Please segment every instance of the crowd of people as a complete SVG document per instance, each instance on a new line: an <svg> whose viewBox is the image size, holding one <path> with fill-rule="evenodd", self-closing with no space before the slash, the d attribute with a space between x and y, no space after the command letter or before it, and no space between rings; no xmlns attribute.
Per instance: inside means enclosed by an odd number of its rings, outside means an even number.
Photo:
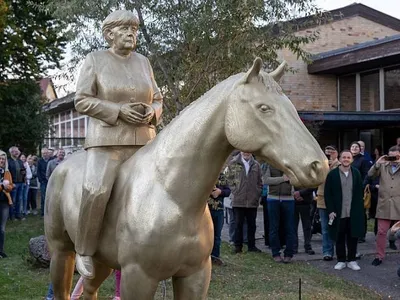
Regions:
<svg viewBox="0 0 400 300"><path fill-rule="evenodd" d="M65 152L62 148L56 151L44 147L41 152L43 156L39 159L36 155L31 154L27 155L21 152L18 147L12 146L9 150L9 158L5 152L0 151L0 246L0 258L8 257L4 250L5 234L6 224L8 220L17 220L24 221L29 214L36 215L40 215L43 219L44 213L45 199L47 184L49 177L59 163L64 160ZM39 187L41 200L40 211L38 211L37 201Z"/></svg>
<svg viewBox="0 0 400 300"><path fill-rule="evenodd" d="M299 250L298 228L301 220L304 240L304 252L310 255L316 254L311 245L313 231L319 226L322 237L322 248L323 260L332 261L336 252L337 263L334 268L340 270L347 267L353 270L360 270L357 260L363 255L357 251L358 244L365 242L368 219L375 219L376 253L371 265L378 266L383 263L388 234L392 236L389 244L390 248L396 250L394 233L398 230L399 225L392 226L400 220L400 189L396 188L400 183L400 137L396 145L390 148L387 155L382 154L382 148L378 146L371 155L365 151L365 144L362 140L351 143L350 149L339 152L334 145L325 146L324 151L328 159L330 171L324 183L315 188L299 189L292 185L287 175L262 161L258 162L252 154L235 151L228 160L209 198L209 206L214 225L214 247L211 255L213 264L223 265L220 255L221 234L224 221L224 210L226 210L229 227L229 240L235 253L243 253L243 244L247 244L248 252L262 252L256 247L255 240L257 209L260 203L263 207L264 225L264 243L271 251L273 259L277 262L290 263L293 257Z"/></svg>

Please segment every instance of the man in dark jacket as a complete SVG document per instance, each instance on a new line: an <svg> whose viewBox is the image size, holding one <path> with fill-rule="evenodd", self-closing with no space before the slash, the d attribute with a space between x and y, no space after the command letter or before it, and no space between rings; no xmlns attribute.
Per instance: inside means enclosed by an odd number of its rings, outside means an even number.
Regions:
<svg viewBox="0 0 400 300"><path fill-rule="evenodd" d="M9 152L11 157L8 161L8 167L10 172L12 176L12 180L14 185L14 189L12 190L11 195L13 203L13 207L10 207L10 219L13 220L14 218L19 219L25 219L21 216L22 210L23 187L25 182L26 171L22 161L18 158L20 154L19 148L14 146L9 149Z"/></svg>
<svg viewBox="0 0 400 300"><path fill-rule="evenodd" d="M231 186L231 190L233 194L233 198L232 205L234 213L236 225L235 236L235 253L241 253L243 245L243 226L245 218L247 222L248 250L250 252L262 252L255 245L256 218L262 189L261 169L258 162L254 160L251 153L246 153L242 152L233 158L228 167L228 179Z"/></svg>
<svg viewBox="0 0 400 300"><path fill-rule="evenodd" d="M294 192L295 206L295 216L294 220L295 224L295 230L294 253L298 253L298 227L300 219L301 219L303 231L304 239L304 248L306 253L313 256L316 252L312 250L311 243L312 232L311 231L311 218L310 214L311 208L311 204L313 200L313 195L314 189L309 188L305 189L298 190L298 189Z"/></svg>
<svg viewBox="0 0 400 300"><path fill-rule="evenodd" d="M370 168L372 164L371 162L365 159L364 155L361 154L361 148L362 148L359 142L353 142L351 145L350 151L351 151L353 157L353 161L351 165L356 168L360 172L361 176L361 179L364 180L367 175Z"/></svg>
<svg viewBox="0 0 400 300"><path fill-rule="evenodd" d="M358 238L364 236L364 217L363 184L360 173L355 167L351 166L352 160L352 153L348 150L343 150L339 159L341 163L339 167L330 171L326 179L324 193L327 210L329 217L329 233L332 240L336 241L337 263L334 268L338 270L348 267L353 270L361 270L356 261L357 242ZM347 257L346 254L346 243L347 245Z"/></svg>
<svg viewBox="0 0 400 300"><path fill-rule="evenodd" d="M43 218L44 214L44 209L46 192L48 180L47 181L46 172L48 163L52 154L47 148L43 148L41 152L43 157L39 159L37 169L37 176L40 184L41 200L41 215Z"/></svg>

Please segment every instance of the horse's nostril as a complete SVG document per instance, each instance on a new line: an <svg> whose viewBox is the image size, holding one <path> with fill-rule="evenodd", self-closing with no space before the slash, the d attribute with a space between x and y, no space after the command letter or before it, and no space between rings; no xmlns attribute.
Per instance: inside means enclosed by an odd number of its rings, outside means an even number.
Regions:
<svg viewBox="0 0 400 300"><path fill-rule="evenodd" d="M322 169L322 163L318 161L315 161L311 163L311 168L310 172L311 178L316 179L320 176Z"/></svg>

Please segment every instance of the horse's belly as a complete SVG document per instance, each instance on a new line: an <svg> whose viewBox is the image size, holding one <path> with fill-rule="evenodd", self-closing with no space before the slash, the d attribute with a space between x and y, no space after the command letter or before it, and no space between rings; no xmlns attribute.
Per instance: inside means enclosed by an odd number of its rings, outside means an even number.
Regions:
<svg viewBox="0 0 400 300"><path fill-rule="evenodd" d="M123 260L122 265L128 263L139 264L143 270L150 275L160 280L166 279L172 276L183 276L191 274L197 271L208 259L212 249L213 243L213 232L211 219L207 211L204 216L192 218L188 216L182 217L179 211L171 207L164 203L163 208L152 212L148 211L141 214L137 214L137 220L132 221L130 226L132 231L126 231L118 242L119 246L125 247L127 252L119 257ZM152 218L150 220L146 214L151 214ZM194 220L198 220L197 225ZM131 242L126 242L130 238Z"/></svg>

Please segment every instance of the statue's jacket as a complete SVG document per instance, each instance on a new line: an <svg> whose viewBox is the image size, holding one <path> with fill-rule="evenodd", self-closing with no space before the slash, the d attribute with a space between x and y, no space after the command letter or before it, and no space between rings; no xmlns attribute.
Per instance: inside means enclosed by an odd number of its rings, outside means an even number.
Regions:
<svg viewBox="0 0 400 300"><path fill-rule="evenodd" d="M147 58L135 52L126 58L117 55L108 50L103 50L88 54L83 65L77 86L75 101L75 107L77 111L90 117L85 144L85 148L102 146L129 145L143 145L156 136L155 126L159 123L162 110L162 96L154 78L151 66ZM122 104L140 102L153 106L155 113L154 117L150 124L137 125L129 124L118 117Z"/></svg>

